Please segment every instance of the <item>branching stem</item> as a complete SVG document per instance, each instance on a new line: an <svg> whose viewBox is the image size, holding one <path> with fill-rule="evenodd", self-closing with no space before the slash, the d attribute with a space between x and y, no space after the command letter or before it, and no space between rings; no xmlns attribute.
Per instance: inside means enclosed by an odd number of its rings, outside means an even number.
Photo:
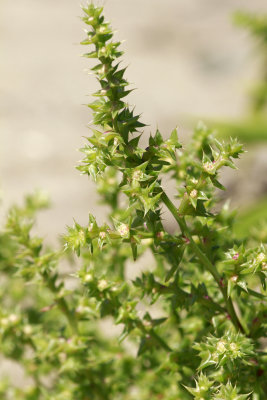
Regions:
<svg viewBox="0 0 267 400"><path fill-rule="evenodd" d="M69 324L70 329L72 333L73 334L77 334L78 332L77 320L76 320L75 316L69 308L68 304L64 298L63 297L59 298L57 298L58 290L54 282L55 281L49 280L47 285L48 287L54 295L55 297L55 301L57 305L62 312L65 316Z"/></svg>
<svg viewBox="0 0 267 400"><path fill-rule="evenodd" d="M214 278L223 296L226 306L226 308L233 324L235 326L236 330L245 333L245 331L235 311L231 297L227 295L227 288L221 284L221 277L215 265L214 266L206 255L200 248L194 240L189 230L184 217L180 216L175 206L166 194L167 193L163 192L161 198L164 203L171 213L177 222L180 228L182 233L189 241L192 249L199 260L212 275Z"/></svg>

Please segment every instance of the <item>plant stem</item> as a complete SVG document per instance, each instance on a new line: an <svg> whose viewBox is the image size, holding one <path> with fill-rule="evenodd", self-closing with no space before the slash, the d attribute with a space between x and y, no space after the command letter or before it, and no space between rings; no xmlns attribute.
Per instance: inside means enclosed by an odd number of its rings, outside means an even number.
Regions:
<svg viewBox="0 0 267 400"><path fill-rule="evenodd" d="M146 335L148 334L155 339L162 348L169 352L171 352L173 351L171 347L157 334L153 328L147 330L143 323L140 320L138 326L141 331Z"/></svg>
<svg viewBox="0 0 267 400"><path fill-rule="evenodd" d="M76 319L74 315L70 310L66 301L64 298L61 298L56 300L57 303L62 312L63 312L69 323L69 325L73 334L77 334L78 332L77 323Z"/></svg>
<svg viewBox="0 0 267 400"><path fill-rule="evenodd" d="M67 319L69 324L69 326L73 334L77 334L78 332L77 320L76 320L75 316L71 311L65 299L63 298L57 298L58 290L53 280L49 280L47 284L48 287L55 296L55 301L58 306Z"/></svg>
<svg viewBox="0 0 267 400"><path fill-rule="evenodd" d="M237 331L242 331L240 332L245 333L245 331L239 320L234 308L231 297L227 295L227 291L226 287L222 286L221 281L221 277L215 265L213 265L209 259L196 243L192 237L185 220L182 216L180 216L175 206L166 194L167 193L163 192L161 198L164 203L172 214L179 226L183 235L190 241L190 244L194 252L197 257L206 268L210 272L214 278L224 298L226 305L227 310L232 322L234 325Z"/></svg>

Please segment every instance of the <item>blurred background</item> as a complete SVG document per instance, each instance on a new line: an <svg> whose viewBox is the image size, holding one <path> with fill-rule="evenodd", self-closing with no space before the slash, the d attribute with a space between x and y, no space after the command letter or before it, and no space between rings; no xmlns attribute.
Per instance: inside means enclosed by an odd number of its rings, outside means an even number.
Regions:
<svg viewBox="0 0 267 400"><path fill-rule="evenodd" d="M178 124L182 142L186 143L196 122L201 119L207 122L210 127L218 127L218 136L239 136L248 151L240 162L240 170L227 172L223 180L228 189L227 195L240 210L239 232L249 228L267 215L267 118L266 114L267 84L267 28L263 29L264 20L251 21L249 16L232 17L236 11L259 15L267 14L267 0L107 0L96 2L105 6L105 14L118 32L116 38L120 40L126 39L123 45L125 52L124 62L128 67L127 78L137 89L131 96L130 101L143 116L143 122L149 125L144 129L147 135L158 127L163 134L167 134ZM93 76L87 74L91 64L80 56L86 49L78 44L84 37L80 0L0 0L0 185L3 198L1 212L2 217L11 203L20 202L24 194L31 192L36 188L45 189L50 195L53 207L40 215L38 229L49 241L54 241L58 233L64 233L66 224L71 225L73 217L81 223L86 223L89 211L96 215L100 223L104 220L103 208L98 204L94 184L85 177L81 177L75 167L82 155L75 150L81 147L84 141L82 137L89 135L90 110L82 104L88 103L97 86ZM238 27L234 19L239 21Z"/></svg>

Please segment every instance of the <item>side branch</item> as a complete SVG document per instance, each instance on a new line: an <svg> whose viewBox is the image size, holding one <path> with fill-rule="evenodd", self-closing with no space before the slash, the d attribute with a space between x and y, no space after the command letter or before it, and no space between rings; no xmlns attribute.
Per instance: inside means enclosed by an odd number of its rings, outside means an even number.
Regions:
<svg viewBox="0 0 267 400"><path fill-rule="evenodd" d="M167 193L163 192L161 198L164 203L171 213L177 222L180 228L182 233L187 237L193 250L195 254L199 260L212 275L214 278L224 298L226 305L226 307L232 322L234 325L237 331L245 332L244 328L239 320L234 308L231 297L228 297L226 287L221 286L221 277L215 265L213 265L209 259L196 243L192 237L184 218L180 216L175 206L166 194Z"/></svg>

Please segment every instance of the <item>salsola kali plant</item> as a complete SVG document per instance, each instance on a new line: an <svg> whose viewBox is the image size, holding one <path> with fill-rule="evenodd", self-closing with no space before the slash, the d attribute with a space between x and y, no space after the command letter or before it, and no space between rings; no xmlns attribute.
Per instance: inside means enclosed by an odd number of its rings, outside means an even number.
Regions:
<svg viewBox="0 0 267 400"><path fill-rule="evenodd" d="M266 227L240 240L234 237L233 230L235 215L226 204L220 208L217 191L225 189L219 181L220 170L224 167L235 168L234 161L242 152L242 147L235 139L221 144L203 124L199 124L189 145L184 149L179 141L176 128L166 140L157 129L142 148L139 144L143 124L125 99L131 91L119 60L122 53L119 42L114 42L112 29L102 15L102 9L91 4L84 8L83 21L89 28L82 44L90 48L85 57L97 59L97 64L92 69L100 85L95 101L89 105L93 112L92 134L82 149L84 158L78 168L80 172L93 178L103 202L109 206L108 224L99 225L91 213L86 227L75 222L64 237L65 247L58 250L51 250L31 231L37 210L47 205L47 200L41 192L27 197L23 206L12 206L0 235L1 298L0 327L2 357L16 360L25 375L24 384L18 385L12 372L0 384L1 399L54 400L150 400L154 399L179 400L265 400L267 395L266 352L267 311L266 306ZM161 181L166 175L177 192L171 200ZM178 229L171 234L165 226L164 219L168 212ZM116 324L118 329L106 334ZM78 263L74 252L80 257Z"/></svg>

